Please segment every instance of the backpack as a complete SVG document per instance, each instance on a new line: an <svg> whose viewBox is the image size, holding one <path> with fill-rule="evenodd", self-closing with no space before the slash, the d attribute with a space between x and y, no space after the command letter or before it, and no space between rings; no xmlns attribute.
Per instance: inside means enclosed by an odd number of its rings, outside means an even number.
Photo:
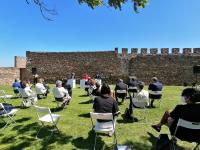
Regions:
<svg viewBox="0 0 200 150"><path fill-rule="evenodd" d="M171 144L172 144L167 134L160 134L157 140L156 145L156 146L155 150L171 150Z"/></svg>

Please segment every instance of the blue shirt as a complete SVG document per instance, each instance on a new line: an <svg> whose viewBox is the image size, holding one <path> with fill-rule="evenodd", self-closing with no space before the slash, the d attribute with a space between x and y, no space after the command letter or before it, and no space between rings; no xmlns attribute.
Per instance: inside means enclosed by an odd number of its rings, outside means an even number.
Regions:
<svg viewBox="0 0 200 150"><path fill-rule="evenodd" d="M14 89L16 87L21 88L21 86L20 82L14 82L12 86Z"/></svg>
<svg viewBox="0 0 200 150"><path fill-rule="evenodd" d="M161 82L157 81L158 82L151 83L149 86L148 90L155 91L162 91L163 86Z"/></svg>

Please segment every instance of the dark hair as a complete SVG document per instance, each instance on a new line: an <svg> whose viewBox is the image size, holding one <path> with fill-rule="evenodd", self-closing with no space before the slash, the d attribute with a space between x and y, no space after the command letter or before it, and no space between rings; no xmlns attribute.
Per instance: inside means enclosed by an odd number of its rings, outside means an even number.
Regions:
<svg viewBox="0 0 200 150"><path fill-rule="evenodd" d="M144 87L144 82L141 82L141 80L138 84L138 88L142 90Z"/></svg>
<svg viewBox="0 0 200 150"><path fill-rule="evenodd" d="M193 103L197 102L200 102L200 91L196 89L192 88L187 88L185 89L184 89L181 95L182 96L190 97L190 101L195 102Z"/></svg>
<svg viewBox="0 0 200 150"><path fill-rule="evenodd" d="M106 94L110 94L111 92L111 90L109 84L105 83L103 83L101 89L101 93L102 95Z"/></svg>

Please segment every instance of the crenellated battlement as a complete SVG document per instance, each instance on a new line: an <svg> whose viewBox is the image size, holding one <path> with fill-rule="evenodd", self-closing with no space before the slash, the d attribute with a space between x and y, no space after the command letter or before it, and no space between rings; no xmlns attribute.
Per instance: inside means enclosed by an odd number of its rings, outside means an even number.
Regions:
<svg viewBox="0 0 200 150"><path fill-rule="evenodd" d="M131 58L135 57L139 55L141 56L142 54L142 56L149 55L187 55L185 56L191 55L195 55L193 56L198 55L199 57L200 53L200 48L184 48L183 47L182 52L180 48L171 48L173 49L167 48L159 48L161 49L155 48L141 48L140 50L137 48L131 48L131 53L128 53L128 48L122 48L122 53L118 53L118 48L115 48L115 51L116 55L123 57L127 57L130 56Z"/></svg>

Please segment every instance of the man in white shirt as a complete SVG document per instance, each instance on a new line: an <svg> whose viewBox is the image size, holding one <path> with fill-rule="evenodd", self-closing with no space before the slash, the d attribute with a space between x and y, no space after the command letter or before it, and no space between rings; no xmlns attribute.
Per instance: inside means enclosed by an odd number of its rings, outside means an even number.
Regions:
<svg viewBox="0 0 200 150"><path fill-rule="evenodd" d="M56 100L59 101L63 102L62 106L65 107L66 104L69 104L71 97L69 95L67 90L63 87L62 86L62 81L58 80L57 82L56 80L56 85L53 89L53 94Z"/></svg>
<svg viewBox="0 0 200 150"><path fill-rule="evenodd" d="M44 87L43 80L41 77L39 80L38 78L38 81L36 85L35 84L35 88L37 95L38 99L41 99L40 95L41 96L42 95L46 97L47 97L47 89Z"/></svg>

